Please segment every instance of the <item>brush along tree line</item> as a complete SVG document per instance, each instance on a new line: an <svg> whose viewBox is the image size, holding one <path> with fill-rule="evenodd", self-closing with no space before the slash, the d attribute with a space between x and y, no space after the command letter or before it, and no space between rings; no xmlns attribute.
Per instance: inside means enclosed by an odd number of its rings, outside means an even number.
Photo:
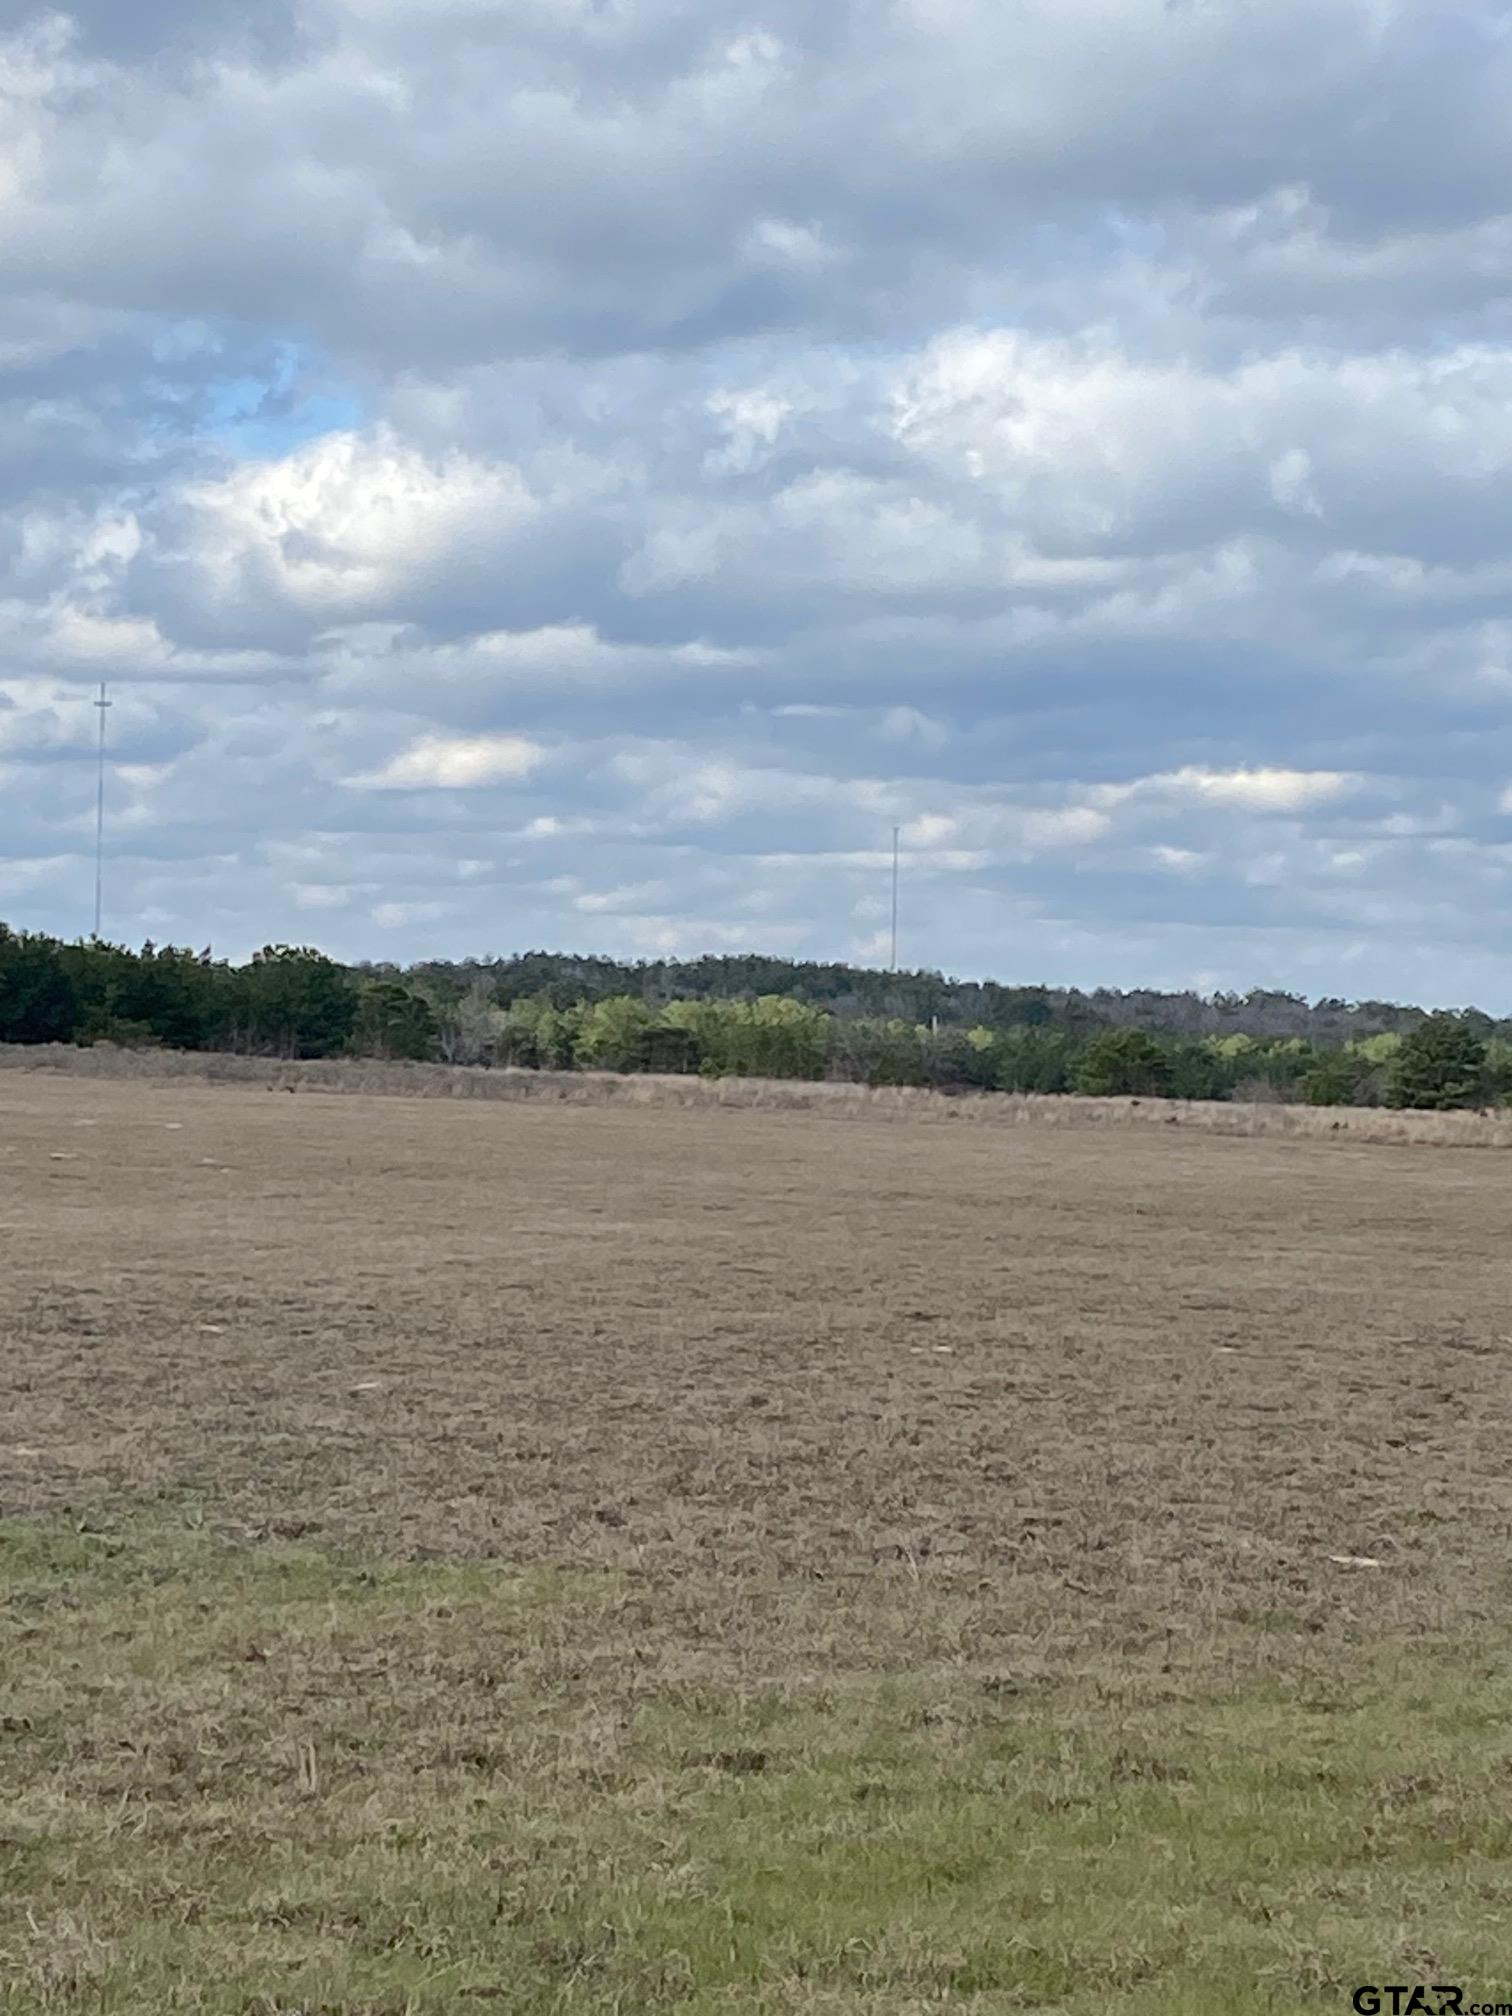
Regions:
<svg viewBox="0 0 1512 2016"><path fill-rule="evenodd" d="M535 953L484 963L348 968L311 948L268 946L241 965L150 941L138 951L94 941L69 943L0 926L0 1042L122 1043L307 1058L347 1055L535 1068L737 1075L969 1090L1218 1099L1290 1099L1322 1105L1383 1104L1440 1110L1512 1101L1512 1027L1474 1011L1430 1014L1385 1003L1316 1002L1269 992L1209 997L1021 988L751 957L639 964Z"/></svg>

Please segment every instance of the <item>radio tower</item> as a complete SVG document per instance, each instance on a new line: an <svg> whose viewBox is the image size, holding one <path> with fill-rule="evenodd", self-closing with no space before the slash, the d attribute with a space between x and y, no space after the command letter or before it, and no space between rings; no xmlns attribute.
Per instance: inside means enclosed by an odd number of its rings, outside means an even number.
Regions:
<svg viewBox="0 0 1512 2016"><path fill-rule="evenodd" d="M896 973L898 962L898 917L900 828L895 825L893 831L891 930L891 946L890 969Z"/></svg>
<svg viewBox="0 0 1512 2016"><path fill-rule="evenodd" d="M94 941L100 941L102 926L105 782L107 712L113 703L108 699L106 682L101 681L98 698L93 703L99 714L98 747L94 930Z"/></svg>

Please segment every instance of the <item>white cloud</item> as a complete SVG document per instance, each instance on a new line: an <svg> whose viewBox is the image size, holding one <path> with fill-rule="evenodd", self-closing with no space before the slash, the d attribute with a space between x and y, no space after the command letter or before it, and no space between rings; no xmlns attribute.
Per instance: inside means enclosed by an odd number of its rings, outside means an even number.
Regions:
<svg viewBox="0 0 1512 2016"><path fill-rule="evenodd" d="M1111 822L1103 812L1089 806L1073 806L1046 810L1030 810L1023 813L1021 827L1024 844L1034 851L1065 846L1085 845L1104 838L1110 830Z"/></svg>
<svg viewBox="0 0 1512 2016"><path fill-rule="evenodd" d="M643 915L652 910L664 908L672 892L664 882L645 882L578 894L572 900L572 909L587 915L614 913L629 915Z"/></svg>
<svg viewBox="0 0 1512 2016"><path fill-rule="evenodd" d="M1152 856L1161 867L1173 873L1182 874L1194 873L1207 865L1208 856L1195 850L1167 845L1157 845L1151 849Z"/></svg>
<svg viewBox="0 0 1512 2016"><path fill-rule="evenodd" d="M1298 517L1320 521L1314 537L1367 552L1384 537L1402 551L1421 537L1425 492L1439 511L1462 516L1470 538L1487 483L1512 488L1512 351L1468 343L1426 357L1393 352L1346 356L1296 346L1222 367L1127 355L1104 333L1045 338L1005 329L954 331L931 344L898 375L892 391L892 428L899 442L928 465L971 481L1015 514L1042 552L1062 555L1153 550L1263 532L1278 537Z"/></svg>
<svg viewBox="0 0 1512 2016"><path fill-rule="evenodd" d="M758 255L767 255L782 263L804 271L815 271L823 267L831 256L822 232L813 226L778 218L763 217L752 227L751 244Z"/></svg>
<svg viewBox="0 0 1512 2016"><path fill-rule="evenodd" d="M191 487L183 499L191 518L190 541L213 595L272 593L318 618L378 614L407 583L499 561L511 537L530 525L539 510L518 472L455 449L434 460L383 427L370 434L331 434L277 461L253 463L221 479Z"/></svg>
<svg viewBox="0 0 1512 2016"><path fill-rule="evenodd" d="M934 852L951 849L973 860L1025 859L1096 844L1110 834L1113 822L1104 808L1085 803L1040 804L1011 802L1001 791L981 790L963 795L952 813L923 812L906 823L902 834L908 846Z"/></svg>
<svg viewBox="0 0 1512 2016"><path fill-rule="evenodd" d="M447 915L447 905L433 902L382 902L373 906L369 914L376 925L385 930L396 930L437 921Z"/></svg>
<svg viewBox="0 0 1512 2016"><path fill-rule="evenodd" d="M742 390L720 390L709 396L706 410L727 436L723 446L709 455L708 462L713 469L747 473L768 462L793 412L790 399L768 388L755 387Z"/></svg>
<svg viewBox="0 0 1512 2016"><path fill-rule="evenodd" d="M530 630L487 629L453 642L434 643L394 626L360 625L328 633L319 648L324 690L356 703L384 701L402 708L420 691L432 713L459 719L494 708L505 693L537 694L645 692L656 687L730 680L754 665L756 653L720 648L695 639L663 648L609 642L589 623L561 623Z"/></svg>
<svg viewBox="0 0 1512 2016"><path fill-rule="evenodd" d="M296 907L302 911L326 911L343 909L352 901L352 891L348 886L296 883L291 886Z"/></svg>
<svg viewBox="0 0 1512 2016"><path fill-rule="evenodd" d="M877 726L877 734L885 741L904 746L913 745L926 750L937 751L943 748L949 739L949 730L944 724L912 706L900 705L885 709Z"/></svg>
<svg viewBox="0 0 1512 2016"><path fill-rule="evenodd" d="M951 816L940 814L923 814L909 821L903 833L910 846L927 848L946 844L957 836L960 830L960 822Z"/></svg>
<svg viewBox="0 0 1512 2016"><path fill-rule="evenodd" d="M1278 768L1239 769L1228 771L1211 770L1196 766L1185 767L1144 781L1141 787L1158 793L1192 797L1205 804L1254 812L1295 812L1338 799L1354 789L1358 780L1342 772L1308 772Z"/></svg>
<svg viewBox="0 0 1512 2016"><path fill-rule="evenodd" d="M544 759L545 751L527 738L515 735L487 735L471 737L421 736L376 772L350 781L364 788L395 790L466 790L519 781L529 776Z"/></svg>

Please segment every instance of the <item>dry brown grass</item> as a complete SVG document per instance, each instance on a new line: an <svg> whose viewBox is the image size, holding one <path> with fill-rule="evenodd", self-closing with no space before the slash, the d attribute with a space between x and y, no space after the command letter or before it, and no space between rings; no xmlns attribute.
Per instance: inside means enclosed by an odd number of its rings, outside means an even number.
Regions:
<svg viewBox="0 0 1512 2016"><path fill-rule="evenodd" d="M0 1491L9 1510L132 1502L149 1493L204 1503L238 1526L390 1549L655 1567L845 1575L893 1562L985 1574L1079 1628L1117 1612L1150 1625L1258 1608L1332 1626L1360 1613L1472 1618L1499 1596L1512 1492L1500 1456L1512 1427L1506 1235L1512 1168L1497 1157L1148 1130L915 1127L864 1119L838 1129L810 1114L266 1096L262 1091L19 1075L4 1080L0 1199L3 1234ZM1341 1570L1331 1554L1380 1558L1380 1571Z"/></svg>
<svg viewBox="0 0 1512 2016"><path fill-rule="evenodd" d="M488 1099L288 1098L249 1087L19 1071L0 1087L0 1956L0 2003L117 2016L433 2016L483 1999L536 2016L923 2016L924 2010L1173 2016L1339 2009L1356 1981L1432 1978L1512 1993L1508 1578L1512 1348L1506 1239L1512 1165L1495 1156L1165 1128L914 1125L862 1100L842 1128L813 1113Z"/></svg>
<svg viewBox="0 0 1512 2016"><path fill-rule="evenodd" d="M1350 1140L1383 1144L1499 1148L1512 1147L1512 1111L1438 1113L1257 1103L979 1093L947 1094L914 1087L873 1087L843 1083L502 1069L344 1059L290 1062L225 1054L129 1049L103 1044L84 1049L66 1045L0 1046L0 1069L157 1085L226 1084L299 1092L708 1111L809 1112L835 1118L931 1120L973 1125L1075 1128L1178 1127L1227 1136Z"/></svg>

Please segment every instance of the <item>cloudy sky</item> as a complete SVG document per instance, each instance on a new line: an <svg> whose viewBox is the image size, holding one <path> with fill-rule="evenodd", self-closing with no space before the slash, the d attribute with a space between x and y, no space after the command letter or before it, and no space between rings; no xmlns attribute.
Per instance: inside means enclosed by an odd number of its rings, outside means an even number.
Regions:
<svg viewBox="0 0 1512 2016"><path fill-rule="evenodd" d="M0 0L0 918L75 936L92 922L95 681L112 682L106 931L245 952L269 938L394 959L548 946L632 954L734 950L885 960L891 828L903 828L903 962L1023 981L1226 986L1512 1005L1512 8L1484 0L412 0L78 0L63 12Z"/></svg>

